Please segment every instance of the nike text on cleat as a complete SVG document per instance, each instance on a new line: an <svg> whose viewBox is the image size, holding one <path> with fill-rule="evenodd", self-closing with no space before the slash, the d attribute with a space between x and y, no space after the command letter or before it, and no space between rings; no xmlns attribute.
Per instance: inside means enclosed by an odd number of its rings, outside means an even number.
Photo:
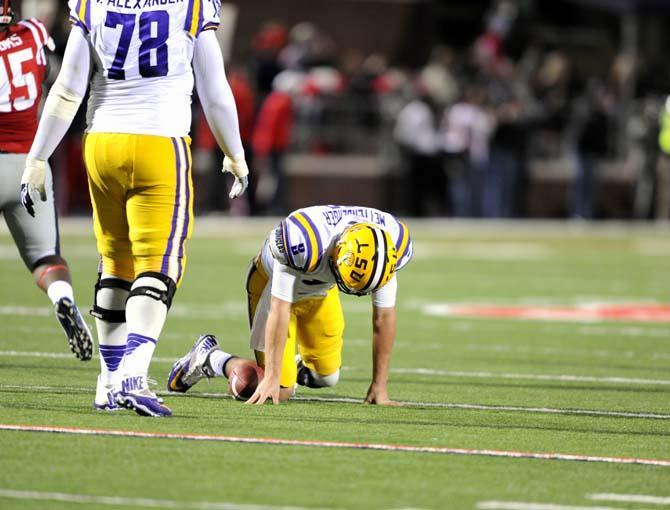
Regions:
<svg viewBox="0 0 670 510"><path fill-rule="evenodd" d="M123 409L116 404L112 390L112 385L106 385L101 381L100 376L98 376L95 399L93 405L94 409L100 411L118 411Z"/></svg>
<svg viewBox="0 0 670 510"><path fill-rule="evenodd" d="M162 417L172 416L172 413L153 392L149 390L146 373L138 375L125 375L121 381L120 390L114 393L114 400L120 406L134 411L141 416Z"/></svg>
<svg viewBox="0 0 670 510"><path fill-rule="evenodd" d="M202 335L195 343L189 352L183 357L175 362L170 372L167 385L168 391L177 392L186 392L201 379L216 376L209 364L209 355L214 351L219 349L219 343L213 335Z"/></svg>
<svg viewBox="0 0 670 510"><path fill-rule="evenodd" d="M83 361L91 360L93 352L93 343L91 333L75 304L68 297L62 297L55 305L55 309L56 315L67 337L70 348L77 358Z"/></svg>

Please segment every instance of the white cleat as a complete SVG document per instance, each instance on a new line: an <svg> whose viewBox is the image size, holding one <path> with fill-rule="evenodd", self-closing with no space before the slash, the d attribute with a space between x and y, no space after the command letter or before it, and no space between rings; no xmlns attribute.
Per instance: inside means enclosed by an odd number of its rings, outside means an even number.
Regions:
<svg viewBox="0 0 670 510"><path fill-rule="evenodd" d="M215 375L212 369L209 365L209 355L214 351L219 349L219 343L213 335L202 335L196 342L188 353L183 357L175 362L168 377L167 387L168 391L185 393L187 391L201 379L214 377Z"/></svg>
<svg viewBox="0 0 670 510"><path fill-rule="evenodd" d="M98 411L112 412L122 410L122 408L115 403L113 392L113 386L110 384L107 385L102 383L100 374L99 376L98 374L95 399L93 405L94 409Z"/></svg>

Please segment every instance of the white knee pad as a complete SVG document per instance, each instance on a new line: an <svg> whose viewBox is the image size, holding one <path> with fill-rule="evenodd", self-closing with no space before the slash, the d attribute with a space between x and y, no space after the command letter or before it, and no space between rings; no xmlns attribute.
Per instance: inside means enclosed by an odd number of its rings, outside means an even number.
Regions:
<svg viewBox="0 0 670 510"><path fill-rule="evenodd" d="M310 370L314 383L320 387L332 387L336 385L339 379L340 370L338 369L337 371L331 374L325 376L319 374L313 370Z"/></svg>

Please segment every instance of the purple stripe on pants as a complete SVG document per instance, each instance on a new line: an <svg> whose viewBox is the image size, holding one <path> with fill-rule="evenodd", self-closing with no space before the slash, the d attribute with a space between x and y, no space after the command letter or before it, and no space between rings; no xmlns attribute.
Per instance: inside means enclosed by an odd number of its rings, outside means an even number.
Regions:
<svg viewBox="0 0 670 510"><path fill-rule="evenodd" d="M179 282L182 274L183 267L182 260L184 252L184 246L188 231L190 220L190 197L189 174L191 168L190 161L188 157L188 147L183 137L180 141L182 146L186 160L186 168L184 174L186 193L186 205L184 222L182 232L179 243L178 262L178 274L176 282Z"/></svg>
<svg viewBox="0 0 670 510"><path fill-rule="evenodd" d="M176 138L171 139L174 148L176 165L176 184L175 199L172 218L170 235L169 236L167 246L162 260L161 273L168 275L169 257L172 250L177 223L179 210L181 175L181 159L179 153Z"/></svg>

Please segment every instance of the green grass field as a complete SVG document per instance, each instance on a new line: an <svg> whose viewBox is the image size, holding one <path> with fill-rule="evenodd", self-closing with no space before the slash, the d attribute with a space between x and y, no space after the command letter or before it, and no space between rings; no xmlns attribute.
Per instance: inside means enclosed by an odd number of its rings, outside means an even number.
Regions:
<svg viewBox="0 0 670 510"><path fill-rule="evenodd" d="M246 406L225 397L226 380L203 381L185 397L163 393L171 362L188 350L200 333L215 332L226 350L248 355L244 284L246 268L273 222L205 221L198 224L189 248L188 269L155 354L151 374L175 415L168 419L146 419L129 412L98 414L91 409L99 360L80 363L70 353L47 300L31 282L5 229L0 232L0 324L0 424L352 443L498 451L500 456L379 450L354 448L233 442L0 430L0 509L56 509L73 508L314 509L504 509L537 510L670 508L670 320L621 320L523 320L443 315L447 304L592 308L596 304L670 305L670 229L657 227L409 222L415 244L415 260L399 274L399 325L390 384L391 397L408 403L401 408L360 405L371 377L369 298L343 298L347 322L342 375L335 389L298 391L299 399L279 406ZM79 307L89 309L98 261L89 225L69 221L62 228L63 253L72 266ZM598 462L513 457L510 451L599 457ZM621 464L620 458L657 459L667 465Z"/></svg>

